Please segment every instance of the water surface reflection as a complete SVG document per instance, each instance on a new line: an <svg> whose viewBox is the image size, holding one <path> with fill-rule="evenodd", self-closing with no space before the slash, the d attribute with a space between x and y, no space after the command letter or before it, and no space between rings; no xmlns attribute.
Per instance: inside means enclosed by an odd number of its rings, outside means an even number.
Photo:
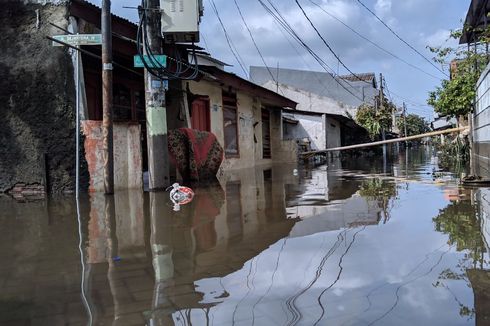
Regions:
<svg viewBox="0 0 490 326"><path fill-rule="evenodd" d="M5 198L0 199L0 226L3 234L0 240L0 320L0 324L87 325L89 313L94 325L325 325L412 325L417 323L435 325L485 324L489 322L490 275L488 271L488 242L490 233L488 189L465 189L458 187L453 176L438 171L437 162L429 150L422 149L407 156L403 154L385 166L377 160L330 161L328 165L293 173L294 166L239 171L222 176L219 184L196 188L195 200L174 213L167 193L121 192L112 197L94 194L82 200L81 222L83 262L87 264L82 274L78 249L78 227L74 202L69 198L20 205ZM88 310L80 296L82 292L87 296Z"/></svg>

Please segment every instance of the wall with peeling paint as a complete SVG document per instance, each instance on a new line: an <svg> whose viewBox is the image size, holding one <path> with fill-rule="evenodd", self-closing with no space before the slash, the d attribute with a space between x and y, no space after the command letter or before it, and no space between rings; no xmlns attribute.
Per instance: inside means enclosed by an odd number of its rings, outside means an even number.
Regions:
<svg viewBox="0 0 490 326"><path fill-rule="evenodd" d="M297 158L296 151L296 146L294 142L286 141L282 141L282 112L278 109L270 109L271 116L270 120L271 128L271 153L272 159L264 159L262 151L262 112L263 106L259 99L247 93L241 91L237 91L237 106L239 145L239 158L225 158L221 166L221 170L248 168L259 165L272 164L275 162L295 162ZM202 80L198 82L189 82L189 88L193 95L208 96L210 103L210 110L211 130L216 136L223 147L224 139L222 91L227 89L222 87L218 84Z"/></svg>
<svg viewBox="0 0 490 326"><path fill-rule="evenodd" d="M113 130L114 144L114 190L137 189L143 189L142 172L141 129L140 125L135 123L119 123L115 122ZM89 192L104 192L104 186L103 169L104 163L102 155L103 149L102 121L86 120L81 123L85 139L85 155L88 165L88 169L90 176Z"/></svg>

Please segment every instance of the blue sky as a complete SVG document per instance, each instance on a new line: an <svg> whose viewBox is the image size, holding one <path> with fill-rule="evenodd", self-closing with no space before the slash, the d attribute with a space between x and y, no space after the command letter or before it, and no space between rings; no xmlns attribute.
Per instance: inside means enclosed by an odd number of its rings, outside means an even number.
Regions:
<svg viewBox="0 0 490 326"><path fill-rule="evenodd" d="M349 69L355 72L368 72L383 73L389 90L394 101L400 105L405 99L410 112L418 114L431 120L433 116L432 108L426 106L427 93L435 88L445 76L401 42L355 0L313 0L325 10L392 53L438 78L431 77L386 54L361 38L307 0L298 0L325 38ZM450 30L460 27L469 7L470 0L361 0L405 40L427 57L432 58L431 53L426 49L427 45L436 46L445 44ZM268 65L288 68L323 71L316 61L303 50L292 39L288 40L279 27L257 1L237 0L239 5L255 39ZM232 0L214 0L224 24L247 67L253 65L264 65L259 56ZM328 50L306 20L294 0L271 0L306 43L340 74L348 73ZM232 65L228 70L245 77L230 50L216 16L211 7L211 0L204 0L205 12L201 25L201 44L215 57ZM121 8L125 6L137 5L140 1L112 1L113 12L134 21L138 20L136 10ZM96 4L100 5L100 1L92 0Z"/></svg>

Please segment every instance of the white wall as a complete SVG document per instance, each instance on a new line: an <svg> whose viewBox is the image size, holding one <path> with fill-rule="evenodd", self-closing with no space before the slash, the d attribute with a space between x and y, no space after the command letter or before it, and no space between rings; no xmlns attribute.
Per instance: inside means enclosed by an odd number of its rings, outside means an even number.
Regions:
<svg viewBox="0 0 490 326"><path fill-rule="evenodd" d="M281 84L280 87L280 94L298 103L297 110L312 112L333 114L347 116L346 112L355 117L356 108L343 104L333 99L327 97L323 97L307 91ZM276 90L276 84L273 82L269 82L262 86L274 91Z"/></svg>
<svg viewBox="0 0 490 326"><path fill-rule="evenodd" d="M478 82L477 87L477 101L475 111L473 115L474 119L474 131L473 136L475 142L490 142L490 126L489 128L490 121L490 63L482 74Z"/></svg>

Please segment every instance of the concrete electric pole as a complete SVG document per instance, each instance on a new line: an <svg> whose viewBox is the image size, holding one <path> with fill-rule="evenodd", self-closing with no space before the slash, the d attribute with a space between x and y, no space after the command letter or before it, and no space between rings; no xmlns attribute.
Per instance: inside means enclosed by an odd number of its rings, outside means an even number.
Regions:
<svg viewBox="0 0 490 326"><path fill-rule="evenodd" d="M403 103L403 114L404 130L404 137L405 137L409 136L407 134L406 115L406 106L404 101ZM405 141L405 145L407 146L408 145L408 141Z"/></svg>
<svg viewBox="0 0 490 326"><path fill-rule="evenodd" d="M153 191L166 189L170 185L169 170L168 142L167 129L167 122L165 96L165 87L163 81L159 78L153 75L145 68L145 89L147 132L148 159L149 181L149 189ZM150 54L162 54L161 23L160 0L147 0L145 9L146 27L143 31L145 37L148 41L148 45L144 44L144 53L146 56Z"/></svg>
<svg viewBox="0 0 490 326"><path fill-rule="evenodd" d="M104 171L104 184L105 194L114 194L114 189L113 142L113 87L112 80L113 76L112 72L113 68L112 59L112 42L111 19L111 0L103 0L102 3L101 26L102 42L102 92L103 114L102 130L103 136L103 149Z"/></svg>

